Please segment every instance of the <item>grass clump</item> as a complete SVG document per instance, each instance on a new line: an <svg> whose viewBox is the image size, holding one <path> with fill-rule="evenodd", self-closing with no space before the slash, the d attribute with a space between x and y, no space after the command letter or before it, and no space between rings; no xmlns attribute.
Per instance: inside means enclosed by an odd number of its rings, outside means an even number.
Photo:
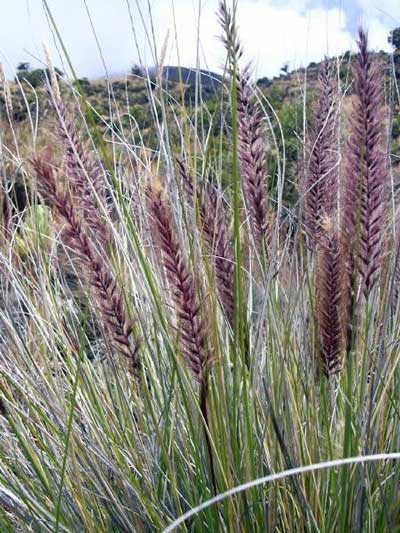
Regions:
<svg viewBox="0 0 400 533"><path fill-rule="evenodd" d="M189 513L179 527L193 531L397 531L400 517L400 401L397 196L391 188L385 108L381 98L384 82L380 67L368 50L366 33L360 29L358 60L353 62L353 87L349 142L343 142L343 89L334 61L325 61L320 68L318 111L304 118L312 126L304 131L296 188L297 204L285 205L285 139L277 115L252 80L250 66L243 67L235 13L221 2L218 13L228 57L218 113L210 114L201 101L189 111L184 98L170 107L162 82L163 65L157 69L159 79L149 81L147 96L154 113L152 148L135 125L126 136L126 124L104 137L83 90L79 95L64 83L58 92L54 75L47 95L51 124L31 128L30 148L22 145L10 114L3 122L1 161L5 173L18 173L25 192L22 210L4 181L1 191L0 316L0 529L6 531L164 531L185 513ZM210 135L214 120L221 120L219 153ZM111 107L118 118L118 107L110 92ZM213 505L195 508L213 497Z"/></svg>

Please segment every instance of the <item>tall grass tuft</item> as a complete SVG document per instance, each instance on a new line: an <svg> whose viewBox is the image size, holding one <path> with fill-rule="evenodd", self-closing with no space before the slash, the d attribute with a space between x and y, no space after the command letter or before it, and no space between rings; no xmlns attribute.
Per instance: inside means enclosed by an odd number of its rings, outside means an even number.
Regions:
<svg viewBox="0 0 400 533"><path fill-rule="evenodd" d="M398 254L383 227L397 228L398 197L392 196L393 209L387 214L388 193L383 128L387 124L381 97L383 69L367 46L366 33L359 33L359 56L352 58L354 83L349 83L341 61L327 60L321 66L318 82L306 73L307 92L302 70L279 81L298 86L280 101L273 86L269 91L253 82L251 68L241 66L244 47L239 41L236 3L220 2L217 16L222 28L228 74L210 101L198 69L194 90L162 80L168 47L164 45L154 78L96 81L95 95L78 80L57 80L53 71L50 88L33 90L24 82L10 85L0 122L1 213L0 264L0 531L108 532L157 531L301 531L397 531L400 520L400 388ZM302 113L303 134L296 138L301 155L285 149L295 140L285 121L293 103ZM42 1L66 64L73 66L48 2ZM27 105L26 122L16 123L17 96ZM286 194L294 182L303 195L298 201ZM311 116L306 94L316 95L317 105ZM23 192L23 206L14 198L17 184ZM108 111L99 112L100 86ZM135 37L137 20L146 21L146 13L132 19ZM139 98L147 102L144 114L137 103ZM144 31L151 38L153 26Z"/></svg>

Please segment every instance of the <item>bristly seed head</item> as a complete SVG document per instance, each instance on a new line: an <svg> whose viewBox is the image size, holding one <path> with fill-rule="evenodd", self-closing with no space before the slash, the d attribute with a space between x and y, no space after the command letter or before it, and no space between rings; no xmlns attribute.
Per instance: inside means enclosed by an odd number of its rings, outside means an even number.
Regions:
<svg viewBox="0 0 400 533"><path fill-rule="evenodd" d="M337 230L331 218L325 217L321 225L321 233L318 241L317 252L318 261L317 282L317 319L320 344L321 361L324 372L328 377L339 372L342 365L343 334L342 323L342 308L343 304L342 291L343 264L340 243Z"/></svg>
<svg viewBox="0 0 400 533"><path fill-rule="evenodd" d="M355 100L351 126L351 133L347 153L347 169L343 196L344 200L343 205L342 226L344 234L351 245L349 249L354 256L350 263L357 265L363 284L363 291L367 298L377 281L383 254L383 235L387 202L387 181L388 175L387 160L383 146L383 78L376 61L369 55L366 33L360 28L358 42L359 52L356 64L353 68L354 74Z"/></svg>
<svg viewBox="0 0 400 533"><path fill-rule="evenodd" d="M187 264L173 221L173 216L162 188L156 185L150 184L147 190L148 206L154 225L153 238L160 244L163 254L163 263L171 288L175 311L179 327L178 336L184 356L198 382L203 383L209 366L211 362L211 357L207 344L207 329L201 315L201 307L197 297L194 277Z"/></svg>

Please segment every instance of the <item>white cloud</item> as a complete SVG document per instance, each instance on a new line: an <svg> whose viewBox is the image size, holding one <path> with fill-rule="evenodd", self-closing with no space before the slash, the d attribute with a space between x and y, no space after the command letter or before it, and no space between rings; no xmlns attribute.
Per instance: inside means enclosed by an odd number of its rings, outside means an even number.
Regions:
<svg viewBox="0 0 400 533"><path fill-rule="evenodd" d="M391 49L387 41L388 35L391 29L400 26L400 4L399 0L354 0L359 9L357 22L360 23L368 29L371 47L390 51Z"/></svg>
<svg viewBox="0 0 400 533"><path fill-rule="evenodd" d="M0 45L0 60L5 62L7 72L11 73L19 61L28 61L36 65L35 58L43 58L43 42L49 45L56 64L61 66L61 60L55 44L55 38L51 31L43 9L41 0L19 0L4 2L1 20ZM64 41L73 64L80 75L94 76L104 72L100 56L83 0L51 0L49 4L56 23ZM136 55L125 2L121 0L86 0L108 66L113 70L113 65L129 67Z"/></svg>
<svg viewBox="0 0 400 533"><path fill-rule="evenodd" d="M389 36L388 28L378 20L376 20L371 23L366 25L368 32L369 45L371 49L384 50L388 52L392 52L392 48L388 42L388 34Z"/></svg>
<svg viewBox="0 0 400 533"><path fill-rule="evenodd" d="M240 0L238 10L238 22L240 35L248 59L254 59L260 75L275 75L286 61L293 67L321 58L326 54L337 54L351 47L351 38L346 29L346 18L344 12L338 9L305 9L306 2L299 3L292 1L289 6L277 5L271 1L259 0ZM222 66L224 51L217 37L221 32L216 20L215 13L217 2L204 2L200 20L201 61L203 66L216 70ZM196 40L197 30L194 6L186 0L176 0L176 21L181 65L196 65ZM163 2L154 2L154 10L159 48L169 27L172 38L174 33L170 7ZM171 43L166 62L177 64L178 59L175 43Z"/></svg>
<svg viewBox="0 0 400 533"><path fill-rule="evenodd" d="M396 25L379 11L386 11L400 18L400 0L239 0L238 20L241 39L245 48L247 59L254 59L258 75L275 75L286 61L293 67L321 59L326 53L333 55L354 47L347 23L351 19L352 27L357 16L369 26L371 47L388 49L387 35L390 28ZM19 0L13 2L9 1L3 6L0 37L0 59L8 61L10 74L18 61L32 61L29 54L43 58L42 41L51 45L55 64L62 66L42 8L42 0ZM92 17L108 69L113 72L126 70L138 59L129 17L126 0L86 0ZM52 0L50 4L73 63L79 74L91 77L105 73L100 58L83 0ZM222 67L225 54L219 38L220 32L216 18L218 0L201 0L199 56L202 68L218 69ZM174 0L180 63L185 66L195 66L197 54L197 20L199 0ZM159 52L169 29L169 43L165 64L178 64L171 0L151 0L157 46ZM149 45L145 46L145 34L140 13L136 7L136 0L128 0L132 8L133 21L145 62L154 64ZM151 30L147 13L147 0L137 0L145 21L150 36Z"/></svg>
<svg viewBox="0 0 400 533"><path fill-rule="evenodd" d="M356 0L356 4L370 17L377 18L379 17L384 18L391 19L395 25L400 23L400 2L397 0Z"/></svg>
<svg viewBox="0 0 400 533"><path fill-rule="evenodd" d="M254 14L247 11L244 4L239 12L240 25L243 31L243 38L250 54L256 59L260 73L273 74L287 61L293 67L307 64L312 61L321 59L325 55L332 55L337 54L351 47L351 39L345 27L345 16L343 12L337 9L328 10L318 9L309 9L304 12L286 8L265 5L261 0L254 4Z"/></svg>

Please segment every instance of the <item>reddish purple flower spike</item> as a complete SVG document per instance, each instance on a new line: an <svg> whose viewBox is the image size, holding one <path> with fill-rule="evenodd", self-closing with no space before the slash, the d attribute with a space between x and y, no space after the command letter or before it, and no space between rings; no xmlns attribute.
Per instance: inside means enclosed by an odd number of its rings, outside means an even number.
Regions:
<svg viewBox="0 0 400 533"><path fill-rule="evenodd" d="M177 159L178 170L182 180L184 190L189 204L193 206L194 199L197 193L200 198L200 207L201 225L202 229L208 249L212 257L217 288L221 305L230 324L233 329L234 323L234 254L231 239L231 233L228 227L226 219L226 211L222 196L213 185L207 183L202 193L194 189L192 177L186 166L182 160Z"/></svg>
<svg viewBox="0 0 400 533"><path fill-rule="evenodd" d="M201 213L203 225L203 230L208 247L212 254L217 287L222 305L228 320L232 328L234 327L234 255L230 237L230 233L225 218L225 212L222 198L213 186L209 185L205 189L204 194L204 198L201 205Z"/></svg>
<svg viewBox="0 0 400 533"><path fill-rule="evenodd" d="M342 284L343 268L341 248L337 230L334 226L331 219L327 218L321 221L320 233L317 246L318 256L317 301L317 314L321 357L324 373L328 377L340 371L342 362L341 355L343 344L342 319Z"/></svg>
<svg viewBox="0 0 400 533"><path fill-rule="evenodd" d="M320 97L315 117L315 122L311 136L309 163L304 186L305 202L305 227L308 235L311 248L315 247L317 241L322 219L326 216L332 217L336 216L338 196L338 154L337 145L338 139L336 109L337 105L336 89L329 62L325 60L321 66L319 74Z"/></svg>
<svg viewBox="0 0 400 533"><path fill-rule="evenodd" d="M357 264L363 283L364 294L368 296L377 281L383 253L383 235L387 200L386 191L386 183L388 174L387 161L383 147L383 78L376 61L372 59L367 49L367 34L360 28L358 41L359 51L358 58L354 68L354 83L355 99L347 157L347 166L343 198L343 218L342 223L344 234L349 242L351 253L357 252L354 259L349 261Z"/></svg>
<svg viewBox="0 0 400 533"><path fill-rule="evenodd" d="M160 186L153 185L148 188L148 203L150 212L155 225L155 236L161 247L163 254L163 264L171 287L175 310L179 325L179 338L185 358L195 377L200 383L204 383L207 366L210 362L210 356L207 346L207 330L201 316L193 275L188 267L177 235L169 205Z"/></svg>
<svg viewBox="0 0 400 533"><path fill-rule="evenodd" d="M219 22L223 30L223 41L228 53L229 65L229 72L232 77L231 82L236 84L237 94L239 160L244 197L252 219L254 223L257 244L265 243L268 247L271 242L273 225L275 221L272 212L268 210L266 159L266 150L265 129L262 109L255 97L253 84L251 80L251 69L250 65L243 69L239 69L237 64L243 52L238 36L237 28L235 24L235 18L227 7L225 0L221 0L218 13Z"/></svg>
<svg viewBox="0 0 400 533"><path fill-rule="evenodd" d="M238 126L239 158L243 189L247 204L254 222L258 243L265 242L268 246L271 240L272 230L271 218L268 212L267 202L266 169L266 150L265 129L262 110L259 104L254 99L254 91L250 79L250 70L249 66L237 75Z"/></svg>
<svg viewBox="0 0 400 533"><path fill-rule="evenodd" d="M107 209L106 194L106 182L104 173L102 169L92 158L86 146L82 143L77 130L67 111L65 104L60 100L53 102L59 117L59 125L58 132L60 137L63 142L65 151L65 172L68 177L70 186L75 200L80 206L86 224L88 228L99 243L106 247L112 242L112 238L110 229L103 219L100 208L100 203L103 209Z"/></svg>
<svg viewBox="0 0 400 533"><path fill-rule="evenodd" d="M62 235L65 243L73 249L81 264L83 271L96 303L96 312L102 325L107 333L111 344L118 352L129 359L132 372L137 374L140 367L139 350L140 344L133 334L134 326L125 307L124 297L109 263L104 255L98 253L79 210L75 206L70 194L58 189L56 170L46 159L34 158L31 163L37 175L40 191L52 207L62 218L66 226Z"/></svg>

